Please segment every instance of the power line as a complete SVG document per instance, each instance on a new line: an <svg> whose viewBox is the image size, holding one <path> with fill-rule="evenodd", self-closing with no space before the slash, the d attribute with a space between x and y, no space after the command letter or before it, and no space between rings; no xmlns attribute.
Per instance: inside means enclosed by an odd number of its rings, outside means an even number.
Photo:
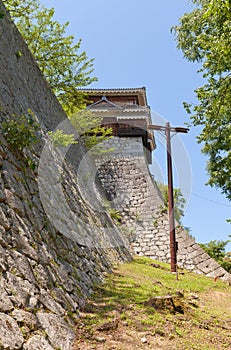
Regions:
<svg viewBox="0 0 231 350"><path fill-rule="evenodd" d="M217 204L221 206L223 206L231 208L231 205L223 203L210 199L207 197L202 196L193 192L190 192L190 194L195 196L203 200ZM152 174L153 177L157 182L162 183L163 181L164 180L164 184L166 184L166 179L163 179L162 178L158 180L159 179L154 177L156 176Z"/></svg>
<svg viewBox="0 0 231 350"><path fill-rule="evenodd" d="M208 198L206 197L204 197L200 195L196 194L192 192L191 193L191 194L203 200L205 200L219 205L227 207L231 207L231 205L222 203Z"/></svg>

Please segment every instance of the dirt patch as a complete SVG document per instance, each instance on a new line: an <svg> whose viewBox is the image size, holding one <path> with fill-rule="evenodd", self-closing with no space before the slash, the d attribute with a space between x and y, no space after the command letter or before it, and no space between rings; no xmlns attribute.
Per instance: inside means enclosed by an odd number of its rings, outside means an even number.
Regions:
<svg viewBox="0 0 231 350"><path fill-rule="evenodd" d="M103 350L122 350L143 349L145 350L150 349L154 350L163 349L175 349L168 340L166 341L164 332L143 331L139 330L139 326L137 323L137 329L126 324L126 322L120 321L116 330L104 331L94 331L94 334L89 334L84 331L80 333L78 329L78 334L73 350L90 350L94 349Z"/></svg>
<svg viewBox="0 0 231 350"><path fill-rule="evenodd" d="M211 291L208 293L206 293L201 296L201 300L207 304L210 304L213 309L215 310L224 312L230 315L230 319L231 317L231 294L226 293L228 292L216 291ZM231 286L230 289L231 291Z"/></svg>
<svg viewBox="0 0 231 350"><path fill-rule="evenodd" d="M114 312L110 316L115 318L108 322L103 322L100 326L93 323L89 327L89 313L82 312L76 329L77 338L72 350L91 350L95 349L102 350L131 350L135 349L152 350L178 350L195 349L202 350L231 349L231 318L226 320L204 314L205 318L198 319L190 316L190 313L182 314L169 314L166 310L165 314L161 310L161 317L155 321L147 320L147 316L143 309L139 311L130 308L126 313L126 321L122 313ZM203 299L197 308L203 313L203 309L206 305ZM208 295L204 295L202 299L208 298ZM216 294L213 294L214 302ZM95 315L91 314L93 319Z"/></svg>
<svg viewBox="0 0 231 350"><path fill-rule="evenodd" d="M72 350L132 350L136 349L145 350L216 350L231 349L231 288L221 282L215 282L211 279L191 274L185 274L177 283L167 269L161 269L157 263L154 267L152 262L140 259L132 264L123 266L108 278L107 282L96 288L95 294L82 311L76 327L76 340Z"/></svg>

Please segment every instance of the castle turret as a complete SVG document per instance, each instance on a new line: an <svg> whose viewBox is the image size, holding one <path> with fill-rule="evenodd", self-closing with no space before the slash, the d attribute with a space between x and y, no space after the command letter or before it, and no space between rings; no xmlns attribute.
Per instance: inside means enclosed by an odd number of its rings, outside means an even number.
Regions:
<svg viewBox="0 0 231 350"><path fill-rule="evenodd" d="M97 173L112 208L117 215L120 229L130 242L131 251L137 255L143 255L164 262L170 262L169 220L162 197L155 181L151 175L148 166L151 162L152 152L156 147L154 135L149 132L149 127L152 123L150 109L148 105L145 88L131 88L127 89L95 89L83 90L88 97L88 108L96 115L102 117L102 125L112 128L114 137L104 141L101 146L103 151L95 153L95 161ZM202 249L176 221L176 239L178 244L177 259L179 266L195 272L204 274L211 277L229 278L229 274Z"/></svg>
<svg viewBox="0 0 231 350"><path fill-rule="evenodd" d="M152 151L156 148L153 132L148 131L148 127L152 122L150 108L147 103L146 91L145 86L141 88L113 89L95 89L81 90L88 95L88 108L94 113L102 117L102 124L103 126L112 128L113 135L120 137L142 137L143 144L146 158L150 165L152 161Z"/></svg>

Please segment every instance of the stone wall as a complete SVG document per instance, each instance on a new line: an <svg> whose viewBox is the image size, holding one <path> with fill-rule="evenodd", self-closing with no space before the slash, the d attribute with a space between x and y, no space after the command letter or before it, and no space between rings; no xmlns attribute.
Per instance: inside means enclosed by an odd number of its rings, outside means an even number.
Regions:
<svg viewBox="0 0 231 350"><path fill-rule="evenodd" d="M120 213L121 219L121 228L128 237L131 243L131 247L134 254L147 256L154 259L165 262L170 262L169 227L167 214L165 212L162 198L157 186L150 173L144 154L142 138L136 137L130 137L122 138L114 137L103 144L101 148L112 149L107 155L103 154L102 157L97 156L96 162L99 176L104 187L108 194L108 198L112 206ZM209 257L187 232L185 232L176 222L176 239L178 243L178 249L177 256L178 266L211 277L218 277L229 280L230 276L219 264Z"/></svg>
<svg viewBox="0 0 231 350"><path fill-rule="evenodd" d="M30 150L19 151L11 149L2 135L0 135L0 310L0 348L9 350L18 349L31 350L35 349L46 350L58 349L70 350L75 336L74 327L78 312L91 292L94 284L101 282L106 272L111 271L113 265L127 260L131 258L125 241L107 213L100 205L105 200L100 185L91 184L84 176L95 172L91 159L85 156L84 148L80 144L69 150L67 159L72 161L73 165L63 157L62 150L55 150L48 141L46 130L52 130L66 118L65 114L40 71L17 30L0 2L0 62L1 66L0 85L0 122L13 114L20 116L30 108L37 117L42 127L38 134L38 143ZM91 190L91 197L86 190L86 182ZM80 164L84 165L84 172L77 168Z"/></svg>
<svg viewBox="0 0 231 350"><path fill-rule="evenodd" d="M2 135L0 135L0 335L0 348L10 350L18 349L31 350L35 349L53 350L57 349L70 350L75 336L74 327L78 312L91 292L94 284L102 281L105 273L111 271L113 265L131 259L127 238L129 239L136 254L149 256L164 261L169 261L168 250L167 218L159 213L162 202L158 190L149 173L140 139L110 140L115 148L114 153L106 154L94 167L92 159L80 143L66 152L61 149L55 150L48 141L47 130L52 130L65 120L66 116L36 64L26 45L6 12L1 0L0 1L0 122L13 115L20 116L30 109L35 113L41 125L41 129L38 133L38 142L32 150L16 151L11 149ZM210 264L216 264L182 231L178 236L180 249L178 257L184 266L212 275L218 267L214 265L212 272L208 271ZM118 230L107 212L108 205L106 199L122 214L117 218L122 224ZM225 276L223 270L219 270L218 276ZM103 188L97 177L97 172L101 177Z"/></svg>
<svg viewBox="0 0 231 350"><path fill-rule="evenodd" d="M41 342L41 349L71 349L71 344L74 338L74 322L82 305L91 292L94 284L102 282L105 272L109 272L114 264L129 259L130 255L124 246L106 246L98 241L97 245L92 243L87 246L80 238L82 234L88 235L88 224L101 226L113 226L110 218L104 216L102 220L83 197L76 176L75 170L64 164L62 184L64 193L72 204L76 213L81 213L83 225L76 227L74 232L69 231L69 223L67 218L57 209L67 230L63 235L48 217L41 203L37 173L26 166L23 156L15 156L8 147L5 141L1 136L0 157L0 248L1 252L0 265L1 276L0 297L0 339L1 349L36 349ZM114 233L115 239L119 242L120 238L115 229ZM47 187L51 185L52 177L46 183Z"/></svg>
<svg viewBox="0 0 231 350"><path fill-rule="evenodd" d="M10 19L1 1L0 6L1 15L0 22L0 62L1 70L0 89L1 93L0 98L1 112L20 115L26 112L30 108L38 116L40 120L49 130L53 130L66 116L60 105L54 95L49 85L40 71L33 57L14 24Z"/></svg>

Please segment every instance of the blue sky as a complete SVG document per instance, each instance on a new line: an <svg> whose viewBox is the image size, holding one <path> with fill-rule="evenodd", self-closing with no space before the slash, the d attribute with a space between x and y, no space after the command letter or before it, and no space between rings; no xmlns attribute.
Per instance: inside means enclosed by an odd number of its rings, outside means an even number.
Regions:
<svg viewBox="0 0 231 350"><path fill-rule="evenodd" d="M177 23L179 18L186 12L190 12L192 8L187 0L144 0L140 1L128 0L41 0L40 2L47 7L55 7L55 19L62 23L70 21L68 34L74 34L76 40L82 38L81 48L87 52L89 58L95 58L94 65L94 75L98 78L98 82L91 85L92 88L107 88L146 87L147 91L148 102L153 112L153 123L168 121L174 126L182 126L190 120L182 105L183 101L195 102L194 89L203 84L202 78L197 72L199 66L184 59L181 52L177 50L174 35L170 33L170 28ZM226 218L231 218L231 203L227 201L220 191L205 185L208 178L206 171L206 157L200 153L201 146L196 143L196 137L200 129L192 127L188 135L181 135L182 145L177 135L173 139L173 150L176 166L174 174L176 187L183 181L190 193L190 199L186 209L183 224L191 228L191 233L198 242L207 242L211 240L226 240L231 232L231 226L226 222ZM165 151L161 138L157 136L158 146L154 154L155 159L151 171L156 174L157 179L166 178ZM231 252L231 243L226 248ZM181 160L177 159L181 156Z"/></svg>

